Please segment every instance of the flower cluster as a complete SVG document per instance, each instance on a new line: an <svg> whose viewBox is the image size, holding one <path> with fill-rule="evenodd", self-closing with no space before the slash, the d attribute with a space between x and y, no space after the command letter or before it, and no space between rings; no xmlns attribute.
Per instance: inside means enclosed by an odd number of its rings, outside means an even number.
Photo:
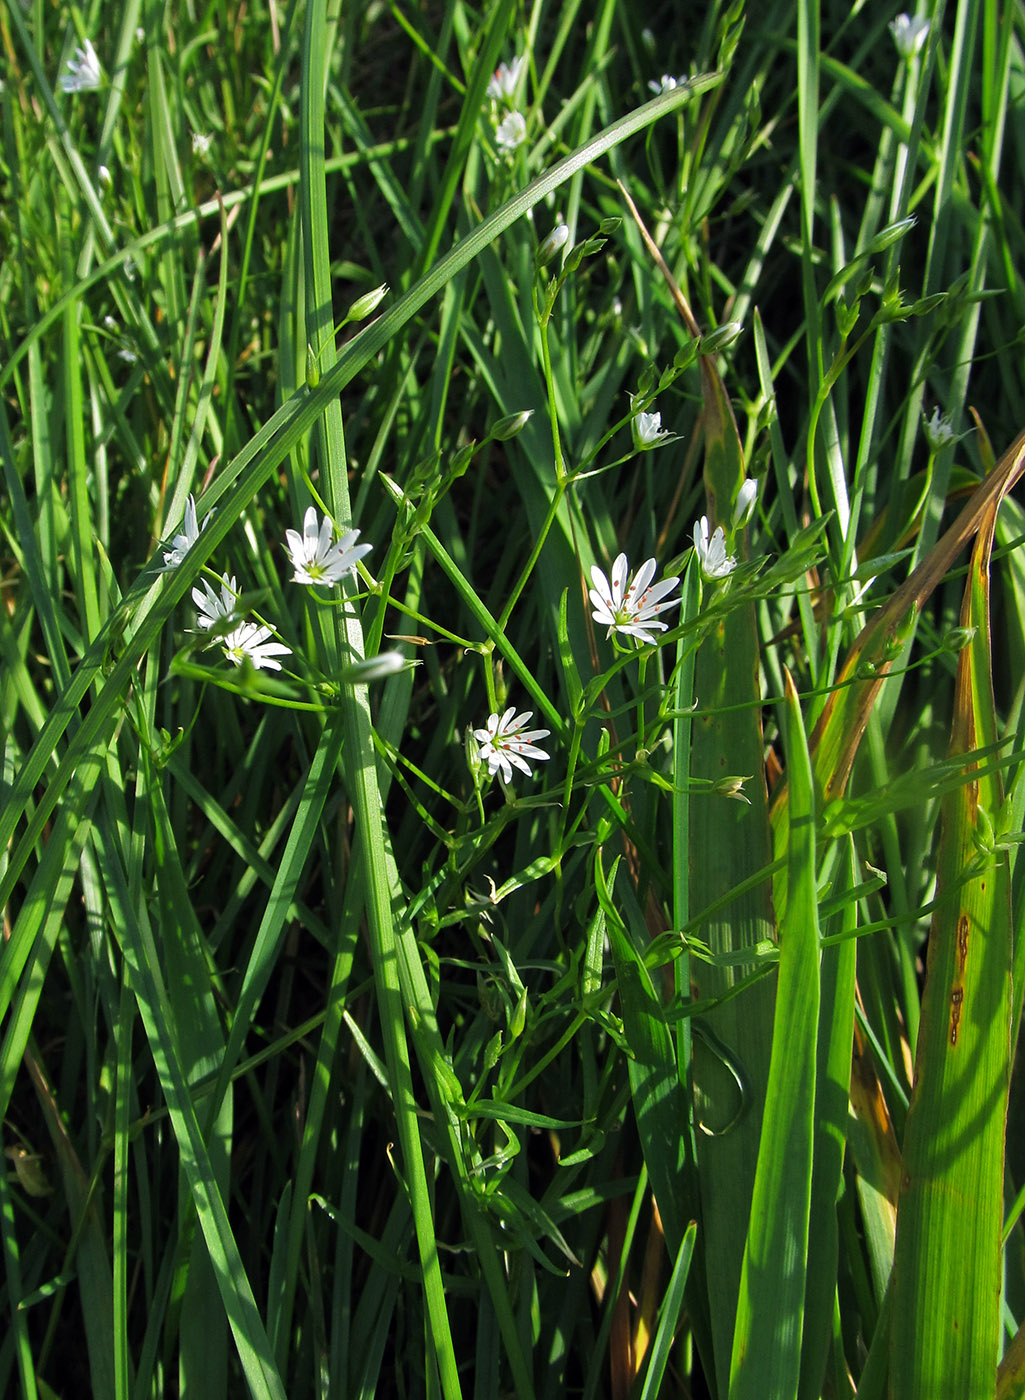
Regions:
<svg viewBox="0 0 1025 1400"><path fill-rule="evenodd" d="M526 60L524 54L514 58L510 64L501 63L489 82L486 91L492 102L496 146L503 156L509 159L526 138L526 121L524 115L515 108L516 97ZM502 115L497 115L502 108L506 109Z"/></svg>
<svg viewBox="0 0 1025 1400"><path fill-rule="evenodd" d="M210 644L220 643L227 659L239 666L247 662L257 669L282 670L278 657L292 655L289 646L272 639L276 630L262 621L249 621L239 612L239 590L235 576L221 575L219 592L205 578L191 591L197 610L197 627L210 638ZM302 534L292 529L286 530L286 548L293 570L293 581L308 587L334 585L355 570L357 562L372 548L369 544L356 545L359 530L349 530L336 541L331 519L318 520L317 510L312 506L305 512ZM189 495L180 532L173 537L171 548L163 551L165 572L178 568L212 517L211 511L199 527L194 497ZM390 654L387 669L380 674L390 673L397 658Z"/></svg>

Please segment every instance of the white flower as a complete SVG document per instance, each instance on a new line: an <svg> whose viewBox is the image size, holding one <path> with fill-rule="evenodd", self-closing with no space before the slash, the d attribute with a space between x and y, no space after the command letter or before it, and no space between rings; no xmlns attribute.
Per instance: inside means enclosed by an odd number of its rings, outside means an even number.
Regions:
<svg viewBox="0 0 1025 1400"><path fill-rule="evenodd" d="M112 187L112 176L109 167L104 164L100 164L97 169L98 180L108 188Z"/></svg>
<svg viewBox="0 0 1025 1400"><path fill-rule="evenodd" d="M173 538L171 550L164 552L164 571L171 570L180 565L191 548L197 541L201 532L198 526L195 502L191 493L186 503L183 522L183 530ZM213 511L210 511L204 520L202 528L206 528L212 518Z"/></svg>
<svg viewBox="0 0 1025 1400"><path fill-rule="evenodd" d="M102 81L102 72L97 55L91 42L86 38L84 48L75 49L75 57L67 59L67 71L59 77L59 86L63 92L81 92L98 90Z"/></svg>
<svg viewBox="0 0 1025 1400"><path fill-rule="evenodd" d="M495 137L497 147L503 154L511 155L526 138L526 123L523 114L513 111L506 114L496 130Z"/></svg>
<svg viewBox="0 0 1025 1400"><path fill-rule="evenodd" d="M202 158L208 154L212 141L212 135L193 131L191 134L192 153Z"/></svg>
<svg viewBox="0 0 1025 1400"><path fill-rule="evenodd" d="M511 782L513 765L529 776L532 770L529 760L546 760L551 757L533 742L549 735L549 729L525 730L524 726L531 720L533 711L516 715L514 707L509 707L501 717L495 712L489 716L486 728L474 730L474 737L481 746L481 757L487 761L491 776L500 770L505 782Z"/></svg>
<svg viewBox="0 0 1025 1400"><path fill-rule="evenodd" d="M743 483L738 493L734 506L732 516L733 529L742 528L748 521L753 511L758 491L757 482L753 479L747 478Z"/></svg>
<svg viewBox="0 0 1025 1400"><path fill-rule="evenodd" d="M215 593L208 580L202 579L203 591L198 587L192 588L192 597L200 613L196 620L201 630L209 630L230 621L234 618L239 594L236 579L222 574L220 594Z"/></svg>
<svg viewBox="0 0 1025 1400"><path fill-rule="evenodd" d="M666 630L667 624L654 620L659 613L678 604L680 599L666 599L665 595L672 591L680 581L676 576L664 578L657 584L650 584L656 570L656 559L650 558L640 566L627 585L628 560L624 553L619 553L613 564L610 579L596 566L591 567L591 576L595 587L588 591L594 608L593 619L608 628L608 636L614 631L635 637L643 643L654 643L653 631Z"/></svg>
<svg viewBox="0 0 1025 1400"><path fill-rule="evenodd" d="M939 407L935 407L931 419L923 423L923 430L929 448L934 452L938 452L959 440L958 435L954 432L950 415L941 415Z"/></svg>
<svg viewBox="0 0 1025 1400"><path fill-rule="evenodd" d="M917 16L912 18L906 13L900 13L889 25L899 56L903 59L908 60L918 55L925 44L930 26L930 20Z"/></svg>
<svg viewBox="0 0 1025 1400"><path fill-rule="evenodd" d="M320 585L332 585L340 581L347 573L354 572L357 561L371 550L371 544L356 545L359 529L349 530L337 542L333 542L333 524L326 515L318 528L316 508L311 506L305 512L302 537L296 530L286 529L287 548L294 570L293 581L307 586Z"/></svg>
<svg viewBox="0 0 1025 1400"><path fill-rule="evenodd" d="M723 526L718 526L709 540L709 529L707 516L703 516L695 524L693 533L695 549L697 553L701 569L706 579L712 580L727 577L736 567L736 558L727 554Z"/></svg>
<svg viewBox="0 0 1025 1400"><path fill-rule="evenodd" d="M281 663L274 658L279 655L290 655L292 650L282 643L267 640L272 636L272 628L251 622L243 622L221 640L225 656L237 666L241 666L247 658L256 669L281 670Z"/></svg>
<svg viewBox="0 0 1025 1400"><path fill-rule="evenodd" d="M649 89L655 94L660 95L674 90L685 80L676 78L667 74L663 74L659 80L649 80L648 85Z"/></svg>
<svg viewBox="0 0 1025 1400"><path fill-rule="evenodd" d="M517 57L509 64L501 63L489 82L486 89L487 95L497 101L505 100L510 103L513 99L515 92L525 61L525 54Z"/></svg>
<svg viewBox="0 0 1025 1400"><path fill-rule="evenodd" d="M659 445L660 441L671 436L668 430L662 428L660 412L651 413L642 411L638 413L633 421L636 444L639 450L646 450Z"/></svg>

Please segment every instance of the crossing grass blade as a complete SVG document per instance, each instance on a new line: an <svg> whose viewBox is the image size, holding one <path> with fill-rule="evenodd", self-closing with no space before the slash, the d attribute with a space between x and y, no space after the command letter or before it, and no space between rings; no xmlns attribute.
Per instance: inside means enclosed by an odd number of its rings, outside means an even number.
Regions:
<svg viewBox="0 0 1025 1400"><path fill-rule="evenodd" d="M964 785L944 799L938 858L938 904L931 927L912 1095L905 1130L892 1288L890 1351L891 1393L911 1400L930 1400L940 1394L979 1396L993 1393L1000 1335L1005 1124L1011 1063L1011 913L1007 854L993 845L992 828L1003 801L999 773L972 762L970 753L997 739L991 672L989 568L999 497L989 503L974 549L961 617L962 625L976 630L959 657L950 752L966 756Z"/></svg>

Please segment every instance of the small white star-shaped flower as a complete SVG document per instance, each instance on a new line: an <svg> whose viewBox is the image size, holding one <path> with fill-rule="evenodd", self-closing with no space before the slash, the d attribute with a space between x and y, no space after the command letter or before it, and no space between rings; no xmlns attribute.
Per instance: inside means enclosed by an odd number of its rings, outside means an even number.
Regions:
<svg viewBox="0 0 1025 1400"><path fill-rule="evenodd" d="M911 17L906 13L900 13L889 25L899 56L903 59L908 60L916 56L924 48L931 22L924 17Z"/></svg>
<svg viewBox="0 0 1025 1400"><path fill-rule="evenodd" d="M642 563L627 585L628 563L627 556L621 552L614 561L609 578L596 566L591 567L591 577L595 586L589 590L594 620L608 628L608 636L614 631L635 637L647 645L656 641L652 632L666 630L667 624L655 620L658 614L679 604L680 599L667 599L666 595L678 585L680 579L675 576L664 578L657 584L651 584L656 568L656 561L653 557Z"/></svg>
<svg viewBox="0 0 1025 1400"><path fill-rule="evenodd" d="M98 90L101 85L102 73L96 52L90 40L86 39L83 48L76 49L74 57L67 59L67 71L59 77L59 86L63 92L81 92Z"/></svg>
<svg viewBox="0 0 1025 1400"><path fill-rule="evenodd" d="M674 90L685 80L681 78L679 79L667 74L663 74L659 80L649 80L648 85L649 89L658 96Z"/></svg>
<svg viewBox="0 0 1025 1400"><path fill-rule="evenodd" d="M526 124L525 119L521 113L511 110L503 119L496 129L495 138L499 151L506 155L511 155L526 138Z"/></svg>
<svg viewBox="0 0 1025 1400"><path fill-rule="evenodd" d="M662 429L660 412L651 413L642 411L633 419L637 445L640 450L646 450L656 446L663 440L671 436L668 429Z"/></svg>
<svg viewBox="0 0 1025 1400"><path fill-rule="evenodd" d="M710 538L707 516L702 516L695 524L693 533L695 549L697 553L701 569L706 579L713 580L727 577L736 567L737 559L726 552L725 534L722 526L718 526Z"/></svg>
<svg viewBox="0 0 1025 1400"><path fill-rule="evenodd" d="M235 577L228 577L225 573L222 577L219 597L206 578L202 579L203 590L196 586L192 590L192 596L198 610L197 622L200 629L207 631L226 624L235 617L238 599L238 589Z"/></svg>
<svg viewBox="0 0 1025 1400"><path fill-rule="evenodd" d="M525 56L521 55L513 59L510 64L501 63L489 82L486 89L487 95L497 101L503 101L512 102L525 60Z"/></svg>
<svg viewBox="0 0 1025 1400"><path fill-rule="evenodd" d="M357 561L371 550L371 544L355 544L360 532L356 529L347 531L337 542L333 542L334 528L330 518L325 516L319 526L316 508L310 505L305 514L302 535L292 529L286 530L287 548L294 571L292 581L308 586L321 585L332 585L340 581L347 573L354 572Z"/></svg>
<svg viewBox="0 0 1025 1400"><path fill-rule="evenodd" d="M164 550L164 571L176 569L182 562L188 552L197 541L201 532L197 522L197 515L194 497L190 494L186 503L183 521L183 530L173 537L171 550ZM210 511L204 519L202 529L206 528L212 518L213 511Z"/></svg>
<svg viewBox="0 0 1025 1400"><path fill-rule="evenodd" d="M516 714L515 707L509 707L500 717L496 712L489 716L486 728L473 730L474 737L480 745L481 758L487 761L491 776L500 771L504 782L511 782L513 765L528 776L533 772L529 760L538 761L548 760L551 756L534 743L550 734L549 729L527 730L523 727L532 719L532 711Z"/></svg>
<svg viewBox="0 0 1025 1400"><path fill-rule="evenodd" d="M202 158L208 154L213 139L211 134L206 134L196 131L192 131L191 136L192 153Z"/></svg>
<svg viewBox="0 0 1025 1400"><path fill-rule="evenodd" d="M268 640L273 635L270 627L247 621L242 623L223 638L222 643L225 656L237 666L241 666L247 658L256 669L281 670L281 663L274 658L280 655L290 655L292 650L282 643Z"/></svg>

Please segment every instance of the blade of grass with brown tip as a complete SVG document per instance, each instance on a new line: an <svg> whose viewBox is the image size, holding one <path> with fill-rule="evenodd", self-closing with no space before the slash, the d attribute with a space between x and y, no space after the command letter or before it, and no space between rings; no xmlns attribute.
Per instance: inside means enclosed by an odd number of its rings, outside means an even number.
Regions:
<svg viewBox="0 0 1025 1400"><path fill-rule="evenodd" d="M1006 853L992 847L988 814L997 812L1002 800L1000 773L967 763L965 785L944 798L938 858L938 904L931 927L912 1095L905 1130L891 1297L890 1391L904 1400L930 1400L939 1395L979 1396L993 1394L1000 1338L1004 1139L1010 1072L1012 922ZM989 614L989 567L999 495L987 504L973 555L961 617L962 625L976 629L958 664L950 753L966 755L996 739ZM942 897L953 886L956 897Z"/></svg>
<svg viewBox="0 0 1025 1400"><path fill-rule="evenodd" d="M869 715L888 672L900 653L921 607L994 508L1025 471L1025 431L1015 439L993 471L979 484L951 527L856 639L809 739L816 779L822 798L827 802L843 794ZM786 820L787 799L785 782L774 798L772 808L773 825Z"/></svg>

